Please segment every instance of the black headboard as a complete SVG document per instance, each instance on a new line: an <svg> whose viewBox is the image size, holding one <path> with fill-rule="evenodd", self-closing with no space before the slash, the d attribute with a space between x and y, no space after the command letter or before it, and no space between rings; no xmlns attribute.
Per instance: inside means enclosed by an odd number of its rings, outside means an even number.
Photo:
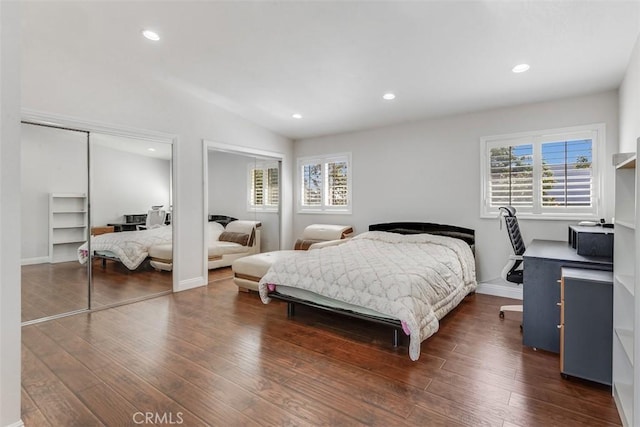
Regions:
<svg viewBox="0 0 640 427"><path fill-rule="evenodd" d="M473 248L475 243L475 231L471 229L456 226L432 223L412 222L394 222L390 223L374 224L369 225L369 231L383 231L401 234L419 234L424 233L447 236L460 239L466 242Z"/></svg>
<svg viewBox="0 0 640 427"><path fill-rule="evenodd" d="M221 224L225 227L230 222L237 220L237 218L232 217L225 215L214 215L210 214L208 217L208 221L211 222L215 221Z"/></svg>

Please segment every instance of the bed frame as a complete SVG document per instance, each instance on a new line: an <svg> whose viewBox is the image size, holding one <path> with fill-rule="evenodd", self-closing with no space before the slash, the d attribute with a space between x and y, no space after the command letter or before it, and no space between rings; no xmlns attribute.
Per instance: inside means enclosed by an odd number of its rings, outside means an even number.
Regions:
<svg viewBox="0 0 640 427"><path fill-rule="evenodd" d="M99 259L101 259L102 268L106 268L106 264L107 260L116 261L114 262L122 263L122 262L119 258L115 256L111 256L104 254L99 254L94 251L93 252L92 258Z"/></svg>
<svg viewBox="0 0 640 427"><path fill-rule="evenodd" d="M431 223L413 222L394 222L388 223L374 224L369 226L369 231L383 231L401 234L432 234L458 238L466 242L474 251L475 241L475 231L471 229L455 226ZM393 328L392 346L397 347L401 344L403 335L401 321L396 319L375 316L359 313L344 309L336 308L281 294L276 291L268 292L269 297L287 302L287 317L290 318L295 315L295 308L297 304L353 318L365 320Z"/></svg>

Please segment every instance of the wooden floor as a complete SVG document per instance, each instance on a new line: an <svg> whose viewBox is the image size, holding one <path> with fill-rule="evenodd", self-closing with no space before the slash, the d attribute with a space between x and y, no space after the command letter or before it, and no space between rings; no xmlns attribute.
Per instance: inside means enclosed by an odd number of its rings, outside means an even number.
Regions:
<svg viewBox="0 0 640 427"><path fill-rule="evenodd" d="M410 362L406 347L392 348L390 329L298 307L295 319L286 319L286 304L276 301L264 306L255 293L239 293L230 279L212 281L209 286L89 314L78 315L23 328L22 418L27 426L140 425L146 415L151 424L198 426L273 425L486 426L594 426L619 425L620 421L609 388L577 380L562 380L558 370L559 356L522 347L518 318L510 312L504 321L498 318L498 307L510 300L484 295L472 295L442 321L440 331L422 344L422 354L418 362ZM224 277L224 270L209 277Z"/></svg>
<svg viewBox="0 0 640 427"><path fill-rule="evenodd" d="M88 300L88 281L87 266L76 262L50 263L22 266L22 317L22 322L87 308ZM146 262L133 272L120 263L108 260L103 268L101 259L95 259L92 264L93 282L92 307L100 307L172 290L172 272L156 271Z"/></svg>

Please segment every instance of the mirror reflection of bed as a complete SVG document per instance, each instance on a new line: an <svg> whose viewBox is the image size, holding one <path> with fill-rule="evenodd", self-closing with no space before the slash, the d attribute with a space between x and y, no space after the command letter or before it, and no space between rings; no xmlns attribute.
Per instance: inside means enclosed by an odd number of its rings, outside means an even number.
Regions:
<svg viewBox="0 0 640 427"><path fill-rule="evenodd" d="M152 206L168 210L170 225L171 191L171 144L78 131L24 123L22 127L22 276L22 321L26 322L71 312L112 305L170 292L173 284L172 272L153 269L147 257L135 268L129 268L121 261L108 258L95 258L83 264L79 262L78 249L87 239L88 234L121 236L127 230L136 230Z"/></svg>
<svg viewBox="0 0 640 427"><path fill-rule="evenodd" d="M209 146L207 160L207 197L206 214L209 220L209 224L205 237L208 241L209 263L209 283L233 277L229 262L218 263L212 260L212 245L217 245L216 241L220 228L212 222L218 222L227 230L229 222L226 218L256 223L256 231L259 236L258 247L247 251L240 256L280 249L280 214L279 209L280 181L280 165L277 159L237 152L222 151Z"/></svg>
<svg viewBox="0 0 640 427"><path fill-rule="evenodd" d="M148 255L139 265L127 263L125 256L117 256L113 259L105 258L94 259L92 263L93 307L101 306L171 291L172 287L172 272L154 269L148 256L149 247L155 244L168 244L170 251L172 234L171 219L172 194L171 183L171 144L119 138L98 134L91 138L91 164L92 176L91 199L91 217L92 231L101 227L115 227L111 237L121 236L130 231L133 235L143 234L144 238L134 237L133 242L144 242L144 250Z"/></svg>

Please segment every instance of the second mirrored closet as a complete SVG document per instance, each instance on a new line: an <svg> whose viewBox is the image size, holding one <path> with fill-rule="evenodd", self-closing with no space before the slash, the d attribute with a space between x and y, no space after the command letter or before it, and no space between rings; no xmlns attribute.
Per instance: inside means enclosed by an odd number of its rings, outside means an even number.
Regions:
<svg viewBox="0 0 640 427"><path fill-rule="evenodd" d="M229 266L234 259L252 254L280 250L280 231L281 162L279 158L207 146L207 195L206 216L208 220L206 235L209 276L210 281L232 276L231 269L219 268ZM235 233L249 235L251 243L243 246L226 242L223 233L230 230Z"/></svg>
<svg viewBox="0 0 640 427"><path fill-rule="evenodd" d="M23 122L21 146L22 212L22 322L27 323L73 313L117 305L172 292L173 286L172 251L172 143L150 139L125 137L28 122ZM154 267L151 252L164 262L162 268Z"/></svg>

